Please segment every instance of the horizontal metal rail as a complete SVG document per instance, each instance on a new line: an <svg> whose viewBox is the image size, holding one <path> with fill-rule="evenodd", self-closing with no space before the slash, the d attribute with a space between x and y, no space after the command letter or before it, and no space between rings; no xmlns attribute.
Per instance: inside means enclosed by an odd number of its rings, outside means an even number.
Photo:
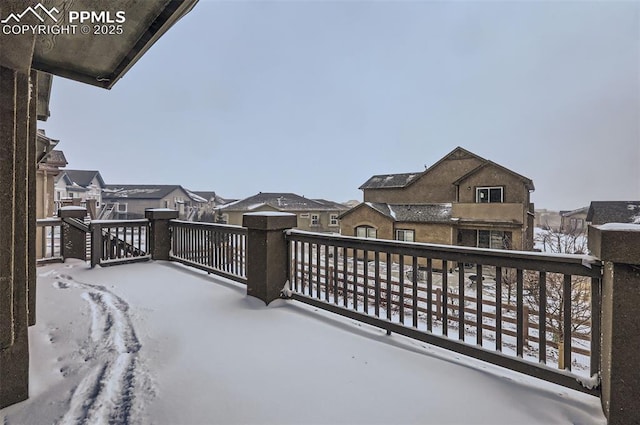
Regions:
<svg viewBox="0 0 640 425"><path fill-rule="evenodd" d="M600 390L597 379L600 368L600 292L602 265L597 258L581 255L555 255L503 250L489 250L473 248L357 238L290 230L286 233L290 246L290 284L294 299L394 332L597 396ZM579 376L572 368L582 368L589 371L589 377Z"/></svg>
<svg viewBox="0 0 640 425"><path fill-rule="evenodd" d="M247 229L239 226L177 220L170 220L171 244L170 259L238 282L246 284L246 251Z"/></svg>

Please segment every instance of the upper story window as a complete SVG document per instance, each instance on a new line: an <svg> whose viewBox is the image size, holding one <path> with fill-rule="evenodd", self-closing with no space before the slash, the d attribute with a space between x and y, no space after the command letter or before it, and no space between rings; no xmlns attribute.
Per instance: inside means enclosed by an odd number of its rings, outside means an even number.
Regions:
<svg viewBox="0 0 640 425"><path fill-rule="evenodd" d="M330 226L337 226L339 225L338 218L338 214L330 214L329 223Z"/></svg>
<svg viewBox="0 0 640 425"><path fill-rule="evenodd" d="M476 203L500 203L504 202L503 191L503 187L477 187L476 190Z"/></svg>
<svg viewBox="0 0 640 425"><path fill-rule="evenodd" d="M356 227L356 236L362 238L377 238L377 231L378 230L373 227L369 226L360 226Z"/></svg>
<svg viewBox="0 0 640 425"><path fill-rule="evenodd" d="M319 214L311 214L310 219L310 225L313 226L318 226L320 223L320 219Z"/></svg>
<svg viewBox="0 0 640 425"><path fill-rule="evenodd" d="M415 240L415 231L413 230L400 229L396 230L396 240L408 242L414 242Z"/></svg>

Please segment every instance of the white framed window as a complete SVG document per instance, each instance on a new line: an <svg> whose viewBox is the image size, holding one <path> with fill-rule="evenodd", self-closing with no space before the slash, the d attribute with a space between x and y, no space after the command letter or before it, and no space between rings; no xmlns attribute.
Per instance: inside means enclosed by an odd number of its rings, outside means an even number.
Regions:
<svg viewBox="0 0 640 425"><path fill-rule="evenodd" d="M301 215L300 213L300 218L308 218L310 217L309 213L302 213Z"/></svg>
<svg viewBox="0 0 640 425"><path fill-rule="evenodd" d="M488 230L477 230L477 247L481 248L500 249L510 249L511 245L511 232Z"/></svg>
<svg viewBox="0 0 640 425"><path fill-rule="evenodd" d="M356 236L362 238L377 238L377 231L378 230L373 227L369 226L364 225L366 226L360 226L356 227Z"/></svg>
<svg viewBox="0 0 640 425"><path fill-rule="evenodd" d="M338 218L338 214L330 214L329 221L329 225L332 226L338 226L339 224Z"/></svg>
<svg viewBox="0 0 640 425"><path fill-rule="evenodd" d="M319 214L311 214L310 219L310 225L313 226L319 226L320 224L320 218Z"/></svg>
<svg viewBox="0 0 640 425"><path fill-rule="evenodd" d="M402 229L397 229L396 232L396 240L408 242L414 242L415 240L415 232L414 230Z"/></svg>
<svg viewBox="0 0 640 425"><path fill-rule="evenodd" d="M476 203L502 203L504 198L503 195L503 187L476 187Z"/></svg>
<svg viewBox="0 0 640 425"><path fill-rule="evenodd" d="M117 212L120 213L127 213L127 203L117 203Z"/></svg>

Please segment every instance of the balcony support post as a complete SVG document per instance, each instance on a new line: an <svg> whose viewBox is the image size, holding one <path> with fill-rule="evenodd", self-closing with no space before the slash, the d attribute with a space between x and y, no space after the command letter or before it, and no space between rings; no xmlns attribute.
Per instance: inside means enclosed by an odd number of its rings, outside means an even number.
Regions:
<svg viewBox="0 0 640 425"><path fill-rule="evenodd" d="M145 209L145 217L150 221L149 252L153 260L169 260L172 243L170 227L170 220L178 218L179 211L163 208Z"/></svg>
<svg viewBox="0 0 640 425"><path fill-rule="evenodd" d="M86 260L86 232L72 224L70 224L70 220L76 220L83 221L87 214L87 209L80 207L70 206L72 207L62 207L59 211L59 216L62 220L61 233L61 254L63 259L72 258Z"/></svg>
<svg viewBox="0 0 640 425"><path fill-rule="evenodd" d="M29 276L35 273L35 259L29 262L29 256L34 254L29 250L28 237L30 227L28 209L35 207L29 203L35 195L27 192L27 181L30 167L35 167L35 161L29 148L30 141L35 139L33 132L35 116L30 114L33 109L37 90L30 90L30 73L28 69L19 69L14 66L6 67L11 52L16 50L3 47L0 51L0 131L0 197L0 238L3 242L0 252L0 408L25 400L29 394L29 350L28 337L29 315ZM29 48L33 49L33 44L27 40L25 47L28 56Z"/></svg>
<svg viewBox="0 0 640 425"><path fill-rule="evenodd" d="M288 246L285 237L285 230L290 229L297 226L297 215L288 213L273 213L263 212L261 213L248 213L243 215L243 226L248 228L246 256L247 272L247 295L259 298L267 304L280 297L281 292L288 278L289 267L288 258Z"/></svg>
<svg viewBox="0 0 640 425"><path fill-rule="evenodd" d="M640 302L640 226L634 225L607 224L598 227L590 226L588 242L591 253L604 261L604 273L602 281L601 364L602 407L610 425L636 423L640 415L640 371L637 360L640 343L640 324L637 313Z"/></svg>

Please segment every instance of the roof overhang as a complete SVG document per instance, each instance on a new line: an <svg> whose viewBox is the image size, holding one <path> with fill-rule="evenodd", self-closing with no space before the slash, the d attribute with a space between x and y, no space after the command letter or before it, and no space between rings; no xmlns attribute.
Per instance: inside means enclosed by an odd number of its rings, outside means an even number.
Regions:
<svg viewBox="0 0 640 425"><path fill-rule="evenodd" d="M0 6L0 15L2 63L14 69L25 69L25 64L36 70L96 86L110 89L147 51L171 26L194 7L198 0L148 0L142 1L120 0L101 1L85 0L22 0L7 2ZM26 25L40 26L42 29L24 31L19 28Z"/></svg>

